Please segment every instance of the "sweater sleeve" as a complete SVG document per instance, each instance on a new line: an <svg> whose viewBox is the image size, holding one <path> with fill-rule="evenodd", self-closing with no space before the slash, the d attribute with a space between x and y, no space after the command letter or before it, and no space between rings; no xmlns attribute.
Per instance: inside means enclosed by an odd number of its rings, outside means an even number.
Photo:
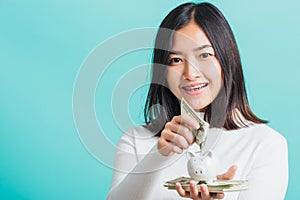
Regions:
<svg viewBox="0 0 300 200"><path fill-rule="evenodd" d="M276 200L282 200L284 199L288 183L288 154L287 143L284 137L280 136L275 139L270 138L269 142L265 143L261 146L253 156L256 156L254 164L252 169L247 178L249 182L249 189L240 193L238 200L254 200L252 199L261 200L269 199Z"/></svg>
<svg viewBox="0 0 300 200"><path fill-rule="evenodd" d="M118 199L151 199L152 189L157 182L162 168L175 161L178 155L170 156L162 156L157 150L157 142L151 147L149 152L139 161L139 156L136 150L135 138L128 134L124 134L118 143L115 155L114 166L114 173L111 186L111 189L107 197L107 200Z"/></svg>

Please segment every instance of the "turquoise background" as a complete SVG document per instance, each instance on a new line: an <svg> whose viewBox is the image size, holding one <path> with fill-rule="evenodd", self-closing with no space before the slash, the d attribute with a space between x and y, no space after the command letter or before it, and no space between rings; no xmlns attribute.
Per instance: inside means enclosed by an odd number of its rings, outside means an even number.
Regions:
<svg viewBox="0 0 300 200"><path fill-rule="evenodd" d="M0 0L0 160L0 199L105 199L108 192L113 170L94 158L86 149L79 138L73 118L72 107L73 86L81 65L92 50L100 43L117 34L134 28L157 27L165 15L173 8L184 1L157 0L147 1L129 0L131 1L61 0L44 1L40 0L17 1L13 0ZM231 25L236 36L243 62L250 103L256 113L270 121L269 125L286 137L289 145L289 158L290 178L286 199L296 199L300 197L297 186L300 179L299 146L299 119L300 86L298 82L300 71L300 25L300 3L296 0L276 1L266 0L262 1L258 0L247 1L243 0L210 0L223 11ZM101 107L107 116L100 123L105 124L104 128L108 138L115 144L123 132L116 125L109 104L111 89L121 76L137 65L150 63L151 51L143 50L126 55L112 64L120 65L120 69L108 70L107 74L110 78L103 79L100 84L109 86L103 95L96 92L96 102L107 101L104 105L100 103L95 105L97 116L101 115ZM145 86L135 92L129 102L129 114L135 124L141 123L141 108L144 102ZM128 113L121 113L120 116L128 117ZM124 100L120 99L120 105Z"/></svg>

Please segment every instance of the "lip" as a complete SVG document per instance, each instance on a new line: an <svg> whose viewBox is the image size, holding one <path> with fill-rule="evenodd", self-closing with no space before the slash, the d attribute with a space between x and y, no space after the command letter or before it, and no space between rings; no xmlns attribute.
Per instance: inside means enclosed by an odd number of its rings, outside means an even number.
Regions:
<svg viewBox="0 0 300 200"><path fill-rule="evenodd" d="M195 96L195 95L199 95L200 94L206 89L209 84L208 82L202 82L200 83L191 83L186 85L180 86L180 88L184 93Z"/></svg>

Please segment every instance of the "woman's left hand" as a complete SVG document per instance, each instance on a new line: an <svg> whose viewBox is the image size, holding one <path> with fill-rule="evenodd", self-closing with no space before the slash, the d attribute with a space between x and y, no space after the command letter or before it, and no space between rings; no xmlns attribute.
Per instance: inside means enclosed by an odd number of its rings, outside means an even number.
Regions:
<svg viewBox="0 0 300 200"><path fill-rule="evenodd" d="M201 184L200 187L200 192L198 189L195 181L190 181L190 192L185 191L182 187L181 184L177 182L176 185L176 189L179 195L182 197L190 198L194 200L204 200L219 199L223 199L224 197L224 193L210 193L208 189L206 184ZM237 169L238 168L234 165L230 167L226 173L222 174L217 176L217 179L222 180L229 180L233 179L234 176Z"/></svg>
<svg viewBox="0 0 300 200"><path fill-rule="evenodd" d="M185 191L182 187L180 183L176 183L176 189L179 195L182 197L190 198L194 200L205 200L218 199L222 199L224 198L224 194L222 193L211 193L209 192L206 184L201 184L200 186L200 190L199 192L195 181L190 181L190 192Z"/></svg>

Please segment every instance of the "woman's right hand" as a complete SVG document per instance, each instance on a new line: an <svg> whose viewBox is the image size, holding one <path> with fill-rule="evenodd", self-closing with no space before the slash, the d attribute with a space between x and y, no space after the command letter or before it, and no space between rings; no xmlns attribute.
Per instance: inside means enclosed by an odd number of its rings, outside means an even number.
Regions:
<svg viewBox="0 0 300 200"><path fill-rule="evenodd" d="M195 137L192 132L193 129L199 129L200 127L199 123L194 119L187 114L183 114L185 115L174 116L171 121L166 123L164 128L158 141L158 149L161 154L165 156L169 156L174 154L175 153L179 154L183 152L183 150L188 148L195 141Z"/></svg>

